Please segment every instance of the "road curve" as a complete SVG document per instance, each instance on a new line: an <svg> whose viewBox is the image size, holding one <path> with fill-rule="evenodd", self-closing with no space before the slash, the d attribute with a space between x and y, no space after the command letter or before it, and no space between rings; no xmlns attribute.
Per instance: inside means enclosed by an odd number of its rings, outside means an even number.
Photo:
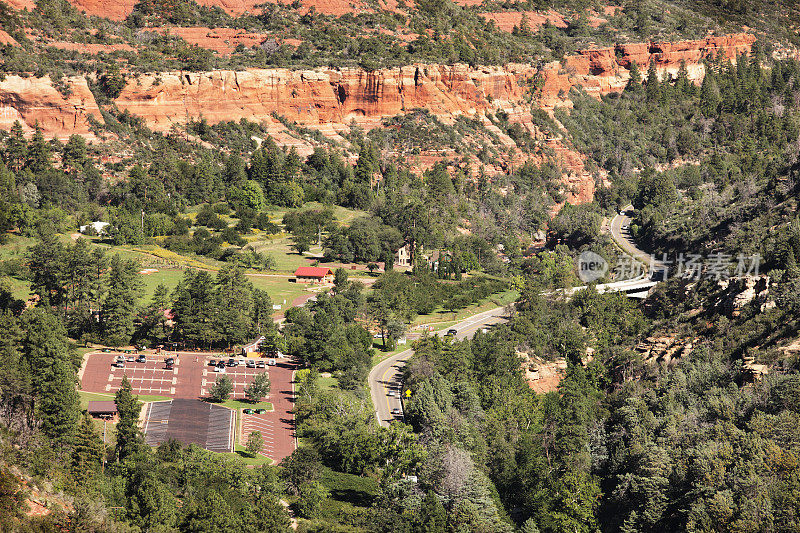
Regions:
<svg viewBox="0 0 800 533"><path fill-rule="evenodd" d="M413 349L407 349L384 360L374 366L369 375L368 380L372 402L376 410L376 417L381 426L388 427L392 420L401 419L403 415L392 415L392 409L399 409L401 414L403 408L400 400L401 388L402 369L406 361L414 354ZM471 338L475 332L484 327L504 321L504 308L498 307L472 316L451 327L435 333L440 336L445 334L447 329L456 329L456 338L460 339Z"/></svg>
<svg viewBox="0 0 800 533"><path fill-rule="evenodd" d="M649 268L653 270L659 269L664 266L660 261L656 260L654 256L638 248L631 237L629 229L632 218L628 215L633 209L633 205L629 205L612 219L609 226L612 239L618 244L623 251L643 263Z"/></svg>
<svg viewBox="0 0 800 533"><path fill-rule="evenodd" d="M384 360L373 367L368 378L372 402L380 425L387 427L393 419L401 419L403 415L392 415L392 410L397 408L401 414L403 410L401 399L402 389L402 369L406 361L414 354L413 349L407 349ZM636 290L646 291L658 282L650 280L650 271L663 268L663 264L646 252L638 248L632 239L628 229L632 219L626 214L617 214L610 223L611 235L624 252L644 263L647 267L642 275L632 279L597 285L596 290L601 293L617 291L630 292ZM480 328L503 321L504 309L500 307L471 316L449 329L457 329L457 339L469 338ZM570 295L586 287L584 286L565 290L566 294ZM634 207L629 204L621 213L629 213ZM441 330L436 334L444 335L447 330Z"/></svg>

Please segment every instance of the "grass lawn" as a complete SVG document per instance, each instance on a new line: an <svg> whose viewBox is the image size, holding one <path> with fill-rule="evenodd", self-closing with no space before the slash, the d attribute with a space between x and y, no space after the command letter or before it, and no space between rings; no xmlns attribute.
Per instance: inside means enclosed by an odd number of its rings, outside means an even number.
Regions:
<svg viewBox="0 0 800 533"><path fill-rule="evenodd" d="M19 235L7 234L8 241L0 247L0 260L7 260L15 258L23 258L26 256L28 247L32 246L36 241L33 239Z"/></svg>
<svg viewBox="0 0 800 533"><path fill-rule="evenodd" d="M235 410L247 408L258 409L260 408L269 410L273 410L273 406L271 402L265 401L260 402L256 403L252 403L245 401L230 399L226 401L218 404L216 404Z"/></svg>
<svg viewBox="0 0 800 533"><path fill-rule="evenodd" d="M306 284L292 282L287 278L264 275L264 276L249 274L248 277L256 288L264 290L268 293L274 304L278 304L282 305L284 310L289 307L294 299L300 296L313 293L306 290ZM282 304L285 299L287 304Z"/></svg>
<svg viewBox="0 0 800 533"><path fill-rule="evenodd" d="M25 301L30 297L31 293L31 282L25 280L21 280L14 278L8 277L11 287L12 296L17 299Z"/></svg>
<svg viewBox="0 0 800 533"><path fill-rule="evenodd" d="M256 455L256 457L252 457L245 449L245 447L238 444L235 445L235 452L229 453L231 452L219 454L222 455L242 458L245 464L255 466L269 465L273 462L271 458L261 455Z"/></svg>
<svg viewBox="0 0 800 533"><path fill-rule="evenodd" d="M293 241L290 236L284 234L280 234L251 241L251 246L257 251L271 256L275 261L275 267L278 272L294 272L299 266L308 266L309 262L310 256L317 256L322 254L322 247L318 245L311 246L308 254L302 256L291 248Z"/></svg>
<svg viewBox="0 0 800 533"><path fill-rule="evenodd" d="M324 377L320 376L317 380L317 383L321 390L325 391L337 388L339 387L338 379L334 377Z"/></svg>
<svg viewBox="0 0 800 533"><path fill-rule="evenodd" d="M515 301L519 296L518 292L510 289L500 293L495 294L477 303L463 309L457 311L454 316L452 312L439 308L433 312L427 315L418 315L412 323L411 327L425 324L429 324L434 325L437 330L442 328L444 324L451 325L461 321L471 316L494 308L500 306L505 306Z"/></svg>
<svg viewBox="0 0 800 533"><path fill-rule="evenodd" d="M320 518L338 521L341 517L356 513L358 507L370 507L378 493L378 482L374 479L334 471L326 467L322 470L321 482L330 492L330 496L321 503Z"/></svg>
<svg viewBox="0 0 800 533"><path fill-rule="evenodd" d="M144 293L142 301L146 302L150 300L159 284L163 284L171 291L175 288L183 276L185 270L177 269L160 269L156 272L142 275L141 278L144 283Z"/></svg>
<svg viewBox="0 0 800 533"><path fill-rule="evenodd" d="M114 393L97 393L82 391L78 391L80 399L80 404L83 409L86 409L89 401L106 401L114 399ZM172 397L153 395L141 395L137 398L142 402L147 402L168 400Z"/></svg>

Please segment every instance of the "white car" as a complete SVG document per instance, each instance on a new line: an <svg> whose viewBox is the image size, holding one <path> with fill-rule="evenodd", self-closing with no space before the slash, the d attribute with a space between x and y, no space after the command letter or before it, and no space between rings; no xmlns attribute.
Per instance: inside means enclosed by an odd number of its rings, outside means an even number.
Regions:
<svg viewBox="0 0 800 533"><path fill-rule="evenodd" d="M275 366L276 364L276 360L274 359L269 359L267 363L270 366Z"/></svg>
<svg viewBox="0 0 800 533"><path fill-rule="evenodd" d="M396 391L390 390L387 392L387 396L392 397L396 397L397 395Z"/></svg>
<svg viewBox="0 0 800 533"><path fill-rule="evenodd" d="M214 372L217 373L225 373L226 371L225 367L214 366Z"/></svg>

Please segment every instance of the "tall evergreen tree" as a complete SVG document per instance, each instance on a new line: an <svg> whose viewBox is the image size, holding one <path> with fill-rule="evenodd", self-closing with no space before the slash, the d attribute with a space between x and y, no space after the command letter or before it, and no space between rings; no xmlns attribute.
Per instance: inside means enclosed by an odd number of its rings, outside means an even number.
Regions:
<svg viewBox="0 0 800 533"><path fill-rule="evenodd" d="M75 371L66 358L55 359L50 366L43 372L41 382L38 388L38 406L37 413L41 423L42 432L53 441L64 445L71 444L76 430L79 416L79 398L77 392L77 383Z"/></svg>
<svg viewBox="0 0 800 533"><path fill-rule="evenodd" d="M126 344L130 341L134 331L134 321L136 310L136 302L143 288L143 283L138 272L138 264L132 260L123 260L116 254L110 262L108 291L103 303L102 319L103 323L104 337L109 344L117 346Z"/></svg>
<svg viewBox="0 0 800 533"><path fill-rule="evenodd" d="M12 126L9 137L6 139L3 154L4 159L9 168L15 172L21 171L27 161L28 153L28 143L24 136L24 132L21 124L17 119Z"/></svg>
<svg viewBox="0 0 800 533"><path fill-rule="evenodd" d="M104 445L100 437L95 430L92 420L85 412L79 423L75 437L72 455L72 464L71 468L72 474L78 487L87 487L89 481L93 479L99 474L102 464L104 452Z"/></svg>
<svg viewBox="0 0 800 533"><path fill-rule="evenodd" d="M51 149L44 137L44 136L38 121L35 126L34 134L31 139L28 149L26 166L34 173L40 173L50 168L52 164L51 159Z"/></svg>
<svg viewBox="0 0 800 533"><path fill-rule="evenodd" d="M645 92L647 101L652 103L658 101L660 93L660 84L654 61L651 61L648 70L646 85L646 92Z"/></svg>
<svg viewBox="0 0 800 533"><path fill-rule="evenodd" d="M133 394L132 387L126 375L124 375L119 390L114 394L119 418L116 428L116 446L115 453L119 461L123 461L127 458L136 454L143 449L144 443L138 424L139 417L142 405Z"/></svg>

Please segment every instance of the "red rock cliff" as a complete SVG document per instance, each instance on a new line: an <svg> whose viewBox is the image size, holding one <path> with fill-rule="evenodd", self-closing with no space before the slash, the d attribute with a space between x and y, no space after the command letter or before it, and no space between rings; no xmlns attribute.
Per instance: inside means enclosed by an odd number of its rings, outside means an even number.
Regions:
<svg viewBox="0 0 800 533"><path fill-rule="evenodd" d="M303 124L316 125L331 123L348 124L352 119L365 123L422 107L440 115L472 114L495 107L503 102L514 103L522 100L524 88L517 83L519 79L536 74L533 67L517 65L473 69L465 66L413 65L399 68L368 72L356 69L295 71L284 69L233 71L218 71L202 73L169 72L153 76L142 76L127 85L116 101L119 108L141 116L153 129L166 130L174 123L202 116L212 123L243 118L256 121L267 119L274 112Z"/></svg>
<svg viewBox="0 0 800 533"><path fill-rule="evenodd" d="M655 64L659 77L676 77L683 62L686 66L689 79L697 83L701 82L705 74L703 60L721 53L733 61L738 55L750 53L755 36L748 34L736 34L689 41L621 44L613 47L584 50L573 56L569 56L561 63L549 63L542 72L544 86L541 92L541 104L547 108L566 103L566 94L573 85L582 85L586 91L595 96L623 90L628 81L630 65L635 62L644 75L651 62Z"/></svg>
<svg viewBox="0 0 800 533"><path fill-rule="evenodd" d="M18 119L26 131L31 131L37 121L47 137L68 138L72 133L91 137L88 120L90 115L102 124L103 118L93 96L88 87L86 79L82 77L67 78L69 93L66 97L55 88L49 77L40 78L12 76L8 76L0 84L0 129L8 130Z"/></svg>

